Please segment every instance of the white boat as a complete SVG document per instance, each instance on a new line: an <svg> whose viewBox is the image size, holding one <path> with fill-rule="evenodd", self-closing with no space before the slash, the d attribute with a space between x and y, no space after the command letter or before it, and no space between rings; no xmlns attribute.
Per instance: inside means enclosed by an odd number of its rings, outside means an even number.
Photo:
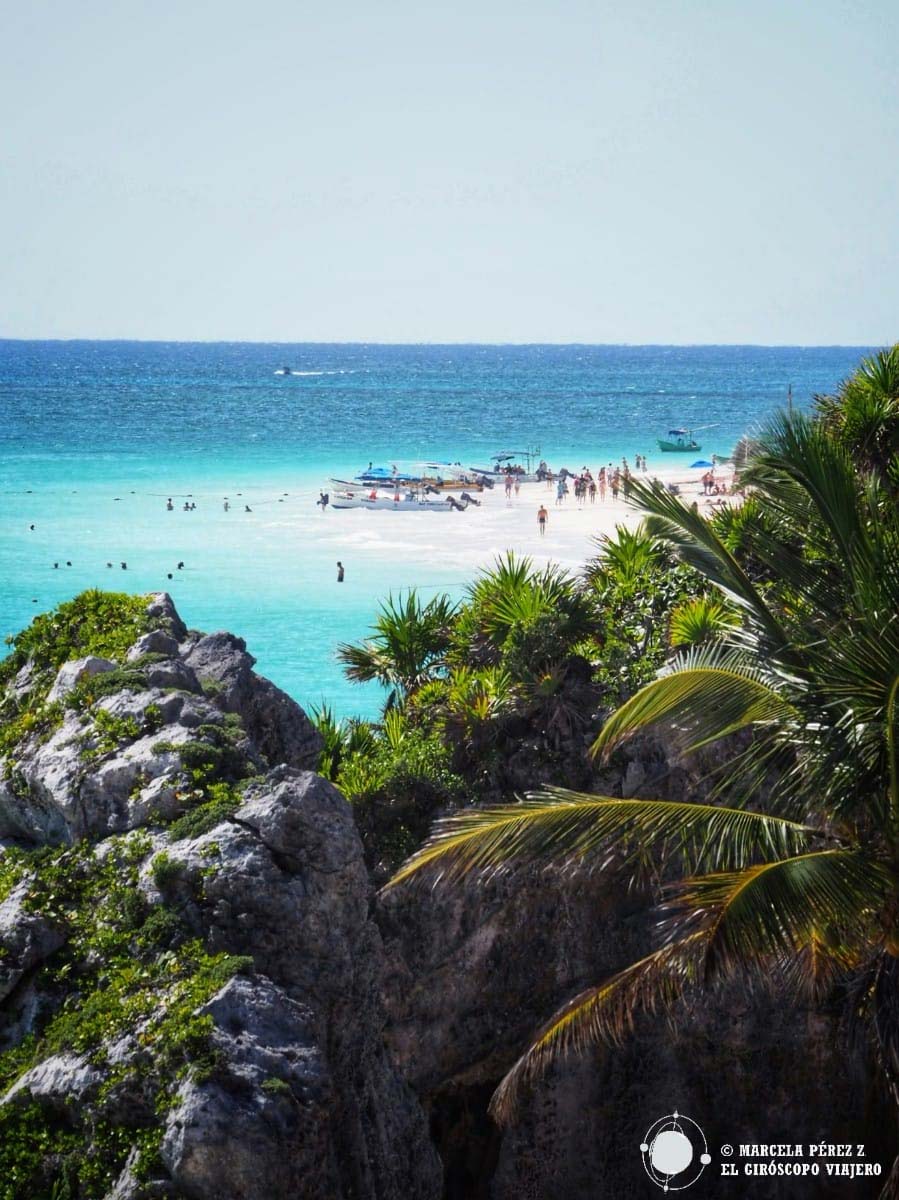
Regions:
<svg viewBox="0 0 899 1200"><path fill-rule="evenodd" d="M539 448L535 448L526 451L500 452L491 456L492 467L488 468L472 467L468 469L477 475L496 481L504 481L508 474L512 474L520 483L529 482L536 482L542 479L543 475L532 469L533 461L538 458L540 453ZM525 465L515 460L524 460Z"/></svg>
<svg viewBox="0 0 899 1200"><path fill-rule="evenodd" d="M332 494L330 501L331 508L340 509L362 508L378 511L414 511L449 512L454 507L464 508L464 505L452 504L449 498L437 500L421 498L412 492L403 492L391 494L374 493L370 490L361 490L357 491L343 490Z"/></svg>

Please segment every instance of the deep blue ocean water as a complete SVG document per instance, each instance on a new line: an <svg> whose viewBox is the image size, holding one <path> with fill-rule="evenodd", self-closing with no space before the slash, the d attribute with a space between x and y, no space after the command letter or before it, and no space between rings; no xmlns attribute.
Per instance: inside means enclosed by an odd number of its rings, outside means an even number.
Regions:
<svg viewBox="0 0 899 1200"><path fill-rule="evenodd" d="M855 366L867 348L539 346L412 346L0 341L0 636L25 626L34 614L88 586L171 590L187 623L203 629L230 628L245 638L262 671L306 704L328 700L340 713L373 712L379 696L345 682L333 655L337 642L361 637L386 592L415 584L460 591L459 571L443 561L440 530L415 568L397 566L389 541L367 541L348 523L318 522L313 500L329 475L348 477L369 462L402 463L434 458L481 464L494 452L537 444L553 467L605 462L643 452L654 462L655 439L673 425L704 426L702 456L729 453L738 437L785 403L789 384L797 406L833 389ZM354 562L344 587L333 587L333 561L342 556ZM182 513L187 494L197 502L197 511ZM302 375L275 375L284 364Z"/></svg>

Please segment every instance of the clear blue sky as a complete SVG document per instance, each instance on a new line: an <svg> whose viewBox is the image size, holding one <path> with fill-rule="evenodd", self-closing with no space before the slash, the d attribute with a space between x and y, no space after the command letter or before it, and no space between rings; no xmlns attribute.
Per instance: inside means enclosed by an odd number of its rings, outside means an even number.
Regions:
<svg viewBox="0 0 899 1200"><path fill-rule="evenodd" d="M417 0L240 0L0 1L0 336L274 340L883 343L899 338L899 11L897 0L462 0L441 6Z"/></svg>

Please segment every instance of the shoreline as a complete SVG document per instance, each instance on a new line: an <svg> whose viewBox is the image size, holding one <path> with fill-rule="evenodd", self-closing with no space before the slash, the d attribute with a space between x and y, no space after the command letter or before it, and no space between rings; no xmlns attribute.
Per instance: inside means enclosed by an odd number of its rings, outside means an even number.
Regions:
<svg viewBox="0 0 899 1200"><path fill-rule="evenodd" d="M519 494L507 500L502 486L476 494L482 505L469 508L465 513L421 514L383 510L328 510L324 515L341 546L364 551L388 544L402 562L420 562L422 554L430 550L439 556L440 565L452 563L472 577L508 550L538 562L553 561L577 573L595 552L594 539L613 534L617 525L636 526L642 518L640 511L620 496L615 502L608 493L605 500L578 504L571 493L562 504L556 505L555 484L535 482L521 484ZM704 498L700 481L704 468L675 467L633 474L640 481L656 479L665 484L679 484L682 498L688 503L698 500L702 508ZM733 467L718 466L715 479L729 486L733 478ZM546 533L540 536L536 512L542 503L547 509ZM449 521L452 540L439 539Z"/></svg>
<svg viewBox="0 0 899 1200"><path fill-rule="evenodd" d="M195 476L167 477L162 470L155 479L80 480L70 489L49 481L29 492L3 493L0 556L10 567L0 581L1 637L26 627L34 616L91 587L132 592L169 591L190 625L206 631L240 627L261 671L307 708L326 702L340 715L374 716L381 704L378 689L345 681L334 654L339 643L365 640L383 602L392 594L415 587L427 596L444 591L457 600L476 575L509 550L541 565L551 561L576 574L597 551L593 540L640 521L640 513L620 498L577 505L572 494L557 507L554 490L541 483L526 483L507 504L502 487L478 495L482 506L445 514L330 509L324 513L314 505L325 480L320 472L300 471L289 477L277 470L263 475ZM698 499L700 470L680 464L638 476L685 483L685 500ZM548 511L546 535L539 537L537 509L543 503ZM189 492L198 503L195 511L183 512L183 496ZM337 585L335 561L345 563L346 581ZM232 509L223 511L223 494L231 494ZM175 500L173 511L165 510L168 494Z"/></svg>

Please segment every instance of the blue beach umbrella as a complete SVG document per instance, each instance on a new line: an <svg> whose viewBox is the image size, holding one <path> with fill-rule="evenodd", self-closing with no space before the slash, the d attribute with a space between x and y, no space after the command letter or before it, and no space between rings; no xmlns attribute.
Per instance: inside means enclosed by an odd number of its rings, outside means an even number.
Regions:
<svg viewBox="0 0 899 1200"><path fill-rule="evenodd" d="M713 467L714 463L704 460L698 460L691 464L691 468L709 468Z"/></svg>

